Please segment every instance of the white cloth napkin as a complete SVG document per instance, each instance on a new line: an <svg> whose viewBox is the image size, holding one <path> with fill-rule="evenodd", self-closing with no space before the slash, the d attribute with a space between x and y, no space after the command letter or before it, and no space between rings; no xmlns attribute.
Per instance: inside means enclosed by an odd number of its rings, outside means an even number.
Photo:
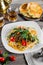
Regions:
<svg viewBox="0 0 43 65"><path fill-rule="evenodd" d="M35 59L31 56L35 53L27 53L26 55L25 53L25 58L27 62L28 65L43 65L43 57L38 59ZM40 52L41 50L41 49L37 51L35 52ZM43 33L43 28L42 31Z"/></svg>
<svg viewBox="0 0 43 65"><path fill-rule="evenodd" d="M33 58L31 53L27 54L25 54L25 57L28 65L43 65L43 60L42 62L43 58L35 59Z"/></svg>

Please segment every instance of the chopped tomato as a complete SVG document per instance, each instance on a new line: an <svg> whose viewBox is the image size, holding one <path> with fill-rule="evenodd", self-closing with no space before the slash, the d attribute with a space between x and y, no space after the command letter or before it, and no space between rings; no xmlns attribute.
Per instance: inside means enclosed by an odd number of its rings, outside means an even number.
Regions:
<svg viewBox="0 0 43 65"><path fill-rule="evenodd" d="M15 37L11 37L10 40L10 41L15 42Z"/></svg>
<svg viewBox="0 0 43 65"><path fill-rule="evenodd" d="M16 59L16 57L15 56L11 56L8 58L12 61L15 61Z"/></svg>
<svg viewBox="0 0 43 65"><path fill-rule="evenodd" d="M26 39L25 41L23 38L22 43L22 45L25 46L27 45Z"/></svg>

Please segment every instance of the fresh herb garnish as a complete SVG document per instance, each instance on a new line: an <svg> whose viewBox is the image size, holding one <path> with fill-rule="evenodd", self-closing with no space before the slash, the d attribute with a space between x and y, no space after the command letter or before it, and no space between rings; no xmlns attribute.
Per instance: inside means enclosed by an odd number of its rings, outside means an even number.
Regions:
<svg viewBox="0 0 43 65"><path fill-rule="evenodd" d="M3 55L4 58L8 57L8 52L4 52Z"/></svg>
<svg viewBox="0 0 43 65"><path fill-rule="evenodd" d="M13 62L14 60L15 62L16 57L15 56L9 56L8 52L5 51L5 52L0 55L0 64L2 65L6 65L11 61L10 58L11 57L13 58L11 58ZM2 55L2 56L1 57L1 55Z"/></svg>
<svg viewBox="0 0 43 65"><path fill-rule="evenodd" d="M25 39L25 40L33 42L37 39L38 41L37 37L31 35L31 34L28 29L22 28L15 28L12 30L16 30L16 31L10 34L9 37L16 37L16 41L19 40L20 42L21 39ZM20 34L19 35L17 34L19 31Z"/></svg>

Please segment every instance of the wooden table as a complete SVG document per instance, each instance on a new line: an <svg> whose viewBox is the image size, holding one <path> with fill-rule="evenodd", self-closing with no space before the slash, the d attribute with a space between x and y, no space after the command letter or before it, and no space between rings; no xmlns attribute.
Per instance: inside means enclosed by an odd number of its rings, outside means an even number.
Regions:
<svg viewBox="0 0 43 65"><path fill-rule="evenodd" d="M27 65L27 63L26 63L24 55L20 54L22 55L18 54L20 55L16 54L14 54L9 52L9 55L13 55L16 56L16 61L14 62L9 63L8 65ZM1 28L0 30L0 50L7 51L4 47L1 40ZM42 29L43 27L43 21L38 21L37 23L39 24ZM18 17L18 21L23 21L23 20L19 15ZM10 22L6 21L5 20L6 24ZM17 6L18 6L18 5L17 4Z"/></svg>

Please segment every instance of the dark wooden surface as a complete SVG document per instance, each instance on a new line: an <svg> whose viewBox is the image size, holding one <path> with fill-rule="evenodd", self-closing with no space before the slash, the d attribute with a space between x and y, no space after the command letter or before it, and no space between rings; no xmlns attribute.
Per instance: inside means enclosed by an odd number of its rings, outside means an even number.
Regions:
<svg viewBox="0 0 43 65"><path fill-rule="evenodd" d="M16 56L16 61L15 62L11 62L8 64L6 65L27 65L27 63L26 62L23 54L19 55L21 54L17 55L19 54L14 54L9 52L9 55L13 55ZM1 30L3 29L0 29L0 50L7 51L4 47L1 40ZM37 23L39 24L42 29L43 27L43 21L38 21ZM19 15L18 17L18 21L23 21L25 19L22 19ZM6 24L10 22L9 21L5 21ZM18 6L18 5L17 4L17 6Z"/></svg>

